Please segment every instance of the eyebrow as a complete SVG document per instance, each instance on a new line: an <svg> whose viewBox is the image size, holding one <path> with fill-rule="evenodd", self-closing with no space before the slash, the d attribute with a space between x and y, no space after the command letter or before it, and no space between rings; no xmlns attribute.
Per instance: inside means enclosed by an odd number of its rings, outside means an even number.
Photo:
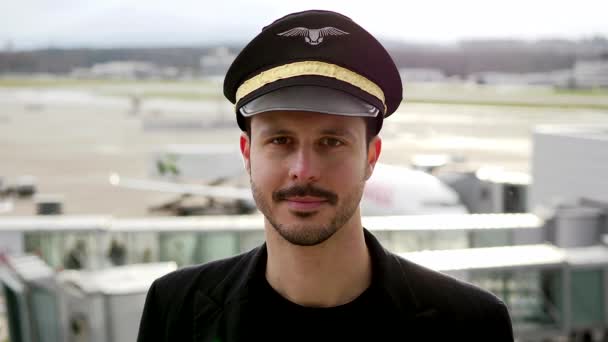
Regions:
<svg viewBox="0 0 608 342"><path fill-rule="evenodd" d="M322 135L326 135L341 136L353 139L355 138L355 134L352 133L352 131L341 127L335 127L331 128L325 128L318 132ZM295 134L293 130L277 127L267 127L260 130L260 136L264 137L264 136L287 135L291 135Z"/></svg>
<svg viewBox="0 0 608 342"><path fill-rule="evenodd" d="M260 135L262 136L281 135L289 135L293 134L293 131L286 129L279 128L273 127L269 127L265 128L260 129Z"/></svg>
<svg viewBox="0 0 608 342"><path fill-rule="evenodd" d="M352 139L356 136L350 130L342 128L326 128L321 131L321 134L327 135L344 136Z"/></svg>

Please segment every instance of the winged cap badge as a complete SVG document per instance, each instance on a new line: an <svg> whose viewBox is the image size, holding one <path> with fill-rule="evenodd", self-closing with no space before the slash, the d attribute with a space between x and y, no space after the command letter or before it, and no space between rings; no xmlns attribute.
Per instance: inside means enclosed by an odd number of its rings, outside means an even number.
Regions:
<svg viewBox="0 0 608 342"><path fill-rule="evenodd" d="M303 36L306 42L311 45L318 45L322 43L325 36L333 36L346 35L350 33L341 30L334 27L326 27L315 29L311 29L303 27L296 27L281 33L279 33L276 35L287 37L292 37Z"/></svg>

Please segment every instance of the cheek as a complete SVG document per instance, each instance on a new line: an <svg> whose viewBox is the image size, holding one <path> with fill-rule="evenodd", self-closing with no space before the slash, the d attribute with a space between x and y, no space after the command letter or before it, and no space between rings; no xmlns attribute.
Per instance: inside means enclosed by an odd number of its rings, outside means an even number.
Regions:
<svg viewBox="0 0 608 342"><path fill-rule="evenodd" d="M252 154L250 161L250 173L251 179L255 182L258 187L265 186L271 186L275 183L278 183L281 179L281 167L277 163L260 157Z"/></svg>
<svg viewBox="0 0 608 342"><path fill-rule="evenodd" d="M335 189L340 191L349 190L354 186L360 183L365 179L367 162L366 164L360 160L350 159L352 160L343 160L337 163L332 163L324 175L324 179L334 185Z"/></svg>

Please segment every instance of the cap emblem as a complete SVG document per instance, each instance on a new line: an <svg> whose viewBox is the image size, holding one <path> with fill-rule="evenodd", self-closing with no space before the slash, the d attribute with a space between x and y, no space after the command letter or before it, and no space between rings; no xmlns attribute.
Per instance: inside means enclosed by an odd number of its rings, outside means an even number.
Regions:
<svg viewBox="0 0 608 342"><path fill-rule="evenodd" d="M321 44L324 40L324 36L335 36L346 35L350 33L341 30L334 27L326 27L315 29L311 29L303 27L296 27L287 31L277 34L278 36L291 37L298 37L303 36L306 43L315 46Z"/></svg>

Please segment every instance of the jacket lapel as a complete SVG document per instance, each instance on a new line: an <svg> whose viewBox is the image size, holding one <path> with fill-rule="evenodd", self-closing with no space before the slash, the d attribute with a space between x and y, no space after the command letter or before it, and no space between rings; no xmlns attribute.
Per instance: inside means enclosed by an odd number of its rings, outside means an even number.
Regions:
<svg viewBox="0 0 608 342"><path fill-rule="evenodd" d="M195 310L195 314L193 318L193 323L194 341L198 341L213 342L218 341L220 329L223 310L221 306L219 305L212 299L200 291L197 291L193 304Z"/></svg>
<svg viewBox="0 0 608 342"><path fill-rule="evenodd" d="M238 264L230 270L226 270L227 275L209 295L197 290L193 306L194 317L193 322L194 341L201 342L219 342L242 341L241 336L247 336L247 332L254 327L250 322L251 318L259 314L250 310L251 291L255 291L255 284L252 280L258 275L258 271L266 263L266 246L264 244L242 257Z"/></svg>
<svg viewBox="0 0 608 342"><path fill-rule="evenodd" d="M413 289L411 282L416 280L410 278L404 265L400 260L398 256L386 250L368 230L364 229L364 234L367 246L372 260L374 281L378 284L384 293L387 307L394 307L399 324L410 325L415 328L425 326L430 322L439 319L439 313L435 308L427 306L418 300Z"/></svg>

